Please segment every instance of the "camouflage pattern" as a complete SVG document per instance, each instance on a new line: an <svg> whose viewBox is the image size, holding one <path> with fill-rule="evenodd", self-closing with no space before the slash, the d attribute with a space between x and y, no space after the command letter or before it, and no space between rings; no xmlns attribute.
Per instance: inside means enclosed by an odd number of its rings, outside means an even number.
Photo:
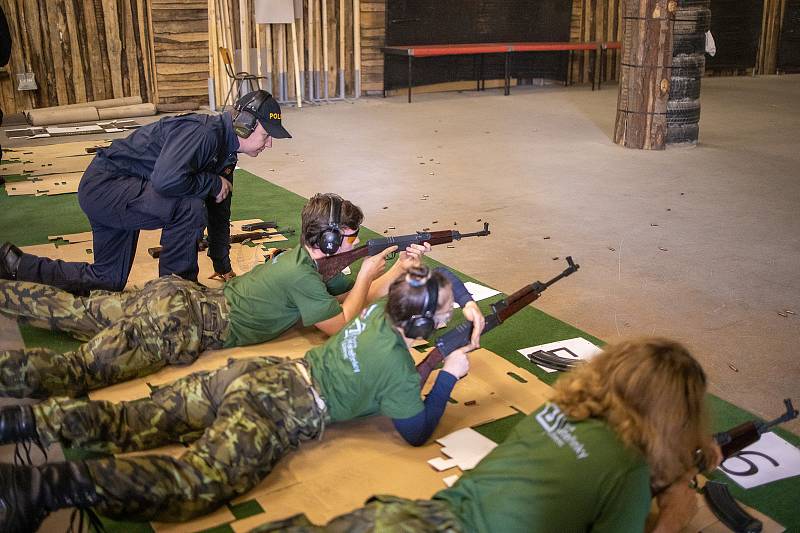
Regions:
<svg viewBox="0 0 800 533"><path fill-rule="evenodd" d="M132 520L182 521L210 512L259 483L282 457L301 442L321 436L328 415L315 403L310 384L297 369L304 362L274 357L263 357L229 362L228 366L216 371L195 373L157 390L148 398L114 404L110 402L53 398L34 406L37 430L43 443L59 442L92 450L115 453L146 449L166 444L192 442L185 453L178 458L160 455L88 460L87 464L101 502L96 509L104 515Z"/></svg>
<svg viewBox="0 0 800 533"><path fill-rule="evenodd" d="M300 533L324 532L329 533L364 533L371 532L394 533L458 533L464 530L447 503L437 500L411 500L390 496L375 496L369 500L364 507L335 518L323 526L314 526L305 515L296 515L286 519L265 524L252 530L251 533L283 532Z"/></svg>
<svg viewBox="0 0 800 533"><path fill-rule="evenodd" d="M210 289L175 276L149 281L142 290L119 293L93 291L89 297L77 297L53 287L25 282L0 281L0 312L36 326L68 332L74 336L88 341L72 352L60 353L44 348L0 351L0 396L43 398L57 395L80 396L91 390L150 374L167 365L184 365L192 363L204 349L220 349L229 330L227 305L221 289Z"/></svg>

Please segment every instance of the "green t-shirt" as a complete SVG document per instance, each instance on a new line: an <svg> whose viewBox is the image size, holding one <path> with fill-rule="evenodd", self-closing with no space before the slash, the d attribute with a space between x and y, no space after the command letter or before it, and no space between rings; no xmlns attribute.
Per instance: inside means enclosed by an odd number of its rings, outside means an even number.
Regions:
<svg viewBox="0 0 800 533"><path fill-rule="evenodd" d="M342 312L341 306L328 289L317 270L316 264L302 245L276 256L271 262L257 266L247 273L232 279L225 284L224 292L230 311L230 332L225 341L225 347L237 346L260 343L273 339L291 327L300 319L305 327L331 318Z"/></svg>
<svg viewBox="0 0 800 533"><path fill-rule="evenodd" d="M333 421L347 420L379 413L394 418L400 419L415 416L425 408L421 398L420 379L413 360L402 337L392 326L384 311L385 299L367 308L324 344L309 351L305 356L310 365L313 377L319 385Z"/></svg>
<svg viewBox="0 0 800 533"><path fill-rule="evenodd" d="M453 487L439 492L433 498L447 501L468 532L512 532L554 531L569 533L590 531L629 532L643 531L651 500L649 468L640 454L625 447L603 420L591 419L571 423L555 404L548 404L520 422L505 442L493 450L475 469L465 473Z"/></svg>

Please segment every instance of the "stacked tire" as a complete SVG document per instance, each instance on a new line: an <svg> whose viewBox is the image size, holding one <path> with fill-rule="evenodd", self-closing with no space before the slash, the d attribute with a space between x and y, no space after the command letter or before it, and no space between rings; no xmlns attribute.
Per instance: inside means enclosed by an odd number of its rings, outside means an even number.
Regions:
<svg viewBox="0 0 800 533"><path fill-rule="evenodd" d="M711 17L710 4L711 0L678 0L673 29L673 58L669 99L667 103L667 144L697 143L699 134L700 100L700 88L705 66L705 34L709 30Z"/></svg>

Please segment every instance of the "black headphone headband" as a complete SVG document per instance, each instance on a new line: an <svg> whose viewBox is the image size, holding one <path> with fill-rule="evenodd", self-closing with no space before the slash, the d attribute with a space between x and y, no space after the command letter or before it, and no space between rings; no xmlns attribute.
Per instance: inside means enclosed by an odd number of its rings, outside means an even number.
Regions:
<svg viewBox="0 0 800 533"><path fill-rule="evenodd" d="M336 253L341 246L344 236L341 230L341 214L343 201L338 195L330 194L330 206L328 222L326 226L321 231L317 239L317 244L320 250L327 255L332 255Z"/></svg>
<svg viewBox="0 0 800 533"><path fill-rule="evenodd" d="M247 138L257 129L260 108L264 102L271 98L271 94L266 91L260 90L255 92L254 97L242 105L241 100L236 103L235 107L236 113L233 117L233 127L236 135L242 138Z"/></svg>
<svg viewBox="0 0 800 533"><path fill-rule="evenodd" d="M431 336L436 326L434 317L438 306L438 299L439 285L435 278L432 274L425 282L425 298L420 313L414 315L407 320L404 325L404 333L407 338L427 338Z"/></svg>

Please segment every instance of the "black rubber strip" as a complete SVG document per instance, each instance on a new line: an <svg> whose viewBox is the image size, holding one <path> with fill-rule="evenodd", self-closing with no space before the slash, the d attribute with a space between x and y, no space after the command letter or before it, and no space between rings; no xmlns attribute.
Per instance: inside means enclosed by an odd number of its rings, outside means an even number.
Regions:
<svg viewBox="0 0 800 533"><path fill-rule="evenodd" d="M617 111L619 112L635 114L659 115L667 115L667 113L651 112L633 111L625 110L618 108Z"/></svg>

